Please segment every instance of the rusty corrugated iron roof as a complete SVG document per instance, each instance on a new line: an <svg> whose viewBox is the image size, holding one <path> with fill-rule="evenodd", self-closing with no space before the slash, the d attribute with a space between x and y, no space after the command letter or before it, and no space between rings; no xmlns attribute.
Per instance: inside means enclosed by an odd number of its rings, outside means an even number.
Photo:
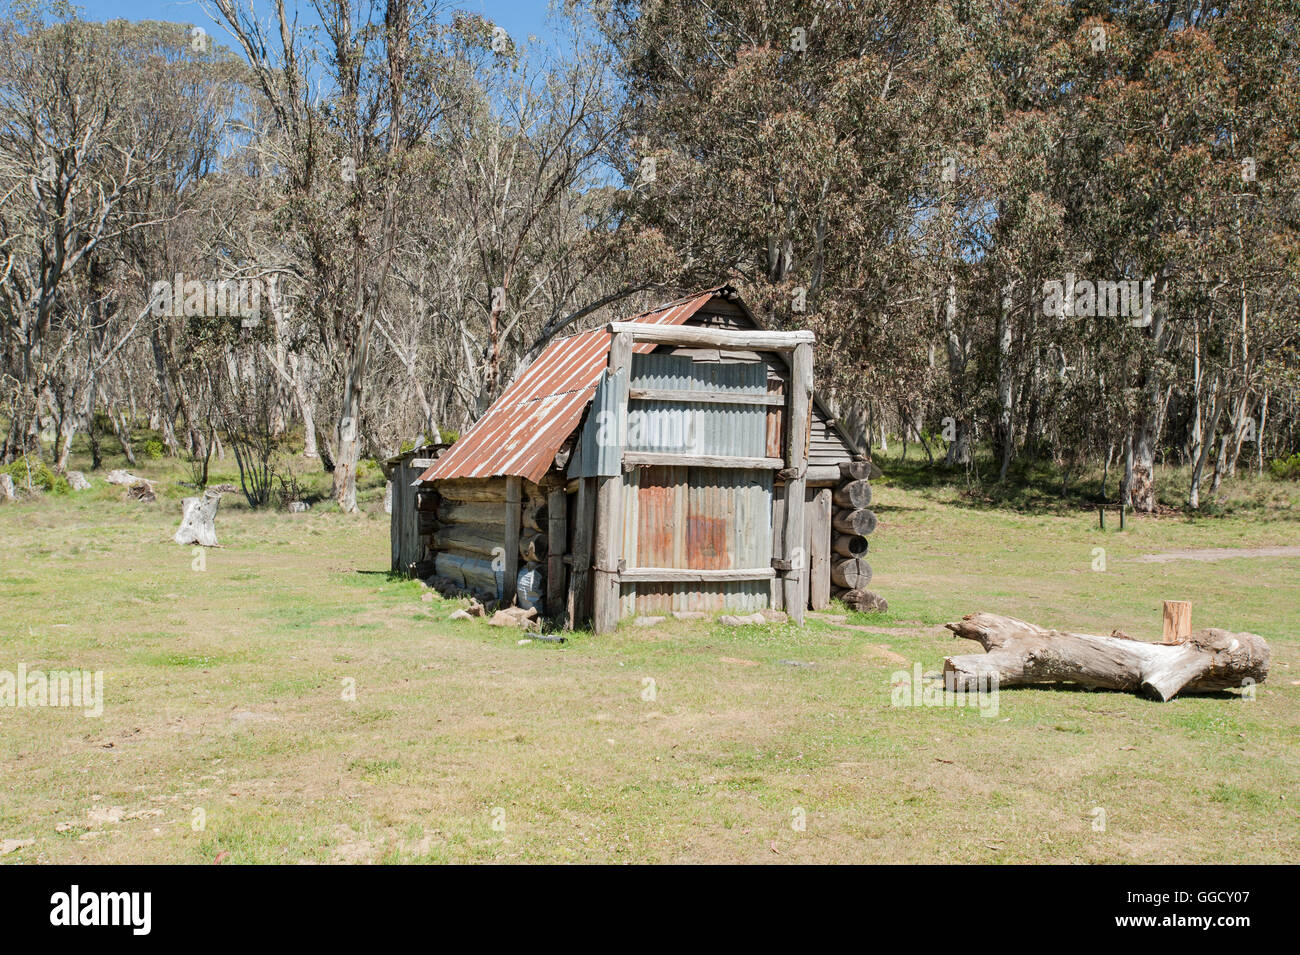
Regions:
<svg viewBox="0 0 1300 955"><path fill-rule="evenodd" d="M516 475L535 483L547 472L561 446L581 421L583 412L593 396L600 376L607 365L610 333L603 327L552 342L488 409L478 423L420 476L419 481ZM725 287L720 285L627 320L652 324L682 324ZM654 344L635 345L634 353L652 352Z"/></svg>

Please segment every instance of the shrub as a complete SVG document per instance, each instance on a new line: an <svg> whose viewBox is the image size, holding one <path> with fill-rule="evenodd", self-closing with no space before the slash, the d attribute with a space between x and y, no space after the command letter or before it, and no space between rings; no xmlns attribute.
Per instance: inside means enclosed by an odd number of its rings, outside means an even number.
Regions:
<svg viewBox="0 0 1300 955"><path fill-rule="evenodd" d="M1274 477L1281 480L1300 480L1300 451L1285 458L1270 460L1269 467L1270 474Z"/></svg>
<svg viewBox="0 0 1300 955"><path fill-rule="evenodd" d="M2 470L12 478L16 488L23 490L28 488L29 473L32 490L39 490L61 494L68 494L71 489L66 479L53 471L45 462L38 458L27 456L16 459Z"/></svg>
<svg viewBox="0 0 1300 955"><path fill-rule="evenodd" d="M165 449L161 440L154 438L150 438L144 442L143 449L145 456L151 460L159 460L164 457Z"/></svg>

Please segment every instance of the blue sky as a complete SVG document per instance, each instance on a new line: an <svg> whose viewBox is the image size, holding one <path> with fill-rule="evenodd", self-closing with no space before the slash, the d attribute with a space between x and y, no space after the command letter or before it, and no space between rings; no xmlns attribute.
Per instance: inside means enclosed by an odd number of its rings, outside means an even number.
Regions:
<svg viewBox="0 0 1300 955"><path fill-rule="evenodd" d="M87 20L101 21L121 18L134 21L157 20L184 23L203 27L226 46L234 46L219 28L214 28L211 19L196 0L78 0L72 0ZM483 14L495 23L505 28L518 43L525 40L530 34L538 37L540 47L544 48L554 40L554 33L548 26L548 0L452 0L448 7ZM286 6L292 10L296 3L304 23L314 21L315 17L309 0L286 0ZM272 6L258 1L269 12Z"/></svg>

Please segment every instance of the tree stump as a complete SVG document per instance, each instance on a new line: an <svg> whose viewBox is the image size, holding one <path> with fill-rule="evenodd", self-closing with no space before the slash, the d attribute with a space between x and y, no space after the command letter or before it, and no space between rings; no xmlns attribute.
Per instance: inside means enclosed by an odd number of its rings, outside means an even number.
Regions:
<svg viewBox="0 0 1300 955"><path fill-rule="evenodd" d="M946 658L943 669L948 687L975 691L995 677L998 686L1062 683L1075 683L1091 687L1139 692L1164 702L1183 692L1205 692L1265 682L1271 653L1265 640L1256 634L1211 628L1195 631L1182 643L1170 645L1141 642L1118 634L1109 637L1049 630L1020 620L991 613L974 613L946 626L957 636L979 642L987 653Z"/></svg>
<svg viewBox="0 0 1300 955"><path fill-rule="evenodd" d="M226 484L208 488L201 497L187 497L182 500L182 522L174 536L175 542L181 545L198 545L208 547L217 546L218 542L215 530L215 520L220 499L223 494L234 490L234 486Z"/></svg>
<svg viewBox="0 0 1300 955"><path fill-rule="evenodd" d="M14 482L11 476L7 474L0 474L0 500L7 502L13 502L16 498L16 490Z"/></svg>

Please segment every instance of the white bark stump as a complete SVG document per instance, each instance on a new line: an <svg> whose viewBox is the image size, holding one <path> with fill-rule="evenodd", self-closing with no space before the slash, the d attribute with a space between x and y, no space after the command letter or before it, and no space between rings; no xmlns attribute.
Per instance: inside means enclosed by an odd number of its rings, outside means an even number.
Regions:
<svg viewBox="0 0 1300 955"><path fill-rule="evenodd" d="M15 485L10 475L6 474L0 474L0 500L8 502L13 502L16 497L16 492Z"/></svg>
<svg viewBox="0 0 1300 955"><path fill-rule="evenodd" d="M218 542L215 530L215 520L221 495L234 488L229 485L220 485L207 489L201 497L187 497L182 500L182 522L174 536L175 542L181 545L198 545L208 547L217 546Z"/></svg>
<svg viewBox="0 0 1300 955"><path fill-rule="evenodd" d="M1211 628L1194 631L1184 642L1172 645L1148 643L1120 635L1106 637L1049 630L1013 618L987 613L974 613L946 626L957 636L979 642L988 652L947 658L943 667L948 687L976 690L993 676L1000 687L1050 683L1077 683L1085 686L1139 692L1164 702L1181 692L1205 692L1263 683L1268 673L1270 650L1265 640L1256 634Z"/></svg>

